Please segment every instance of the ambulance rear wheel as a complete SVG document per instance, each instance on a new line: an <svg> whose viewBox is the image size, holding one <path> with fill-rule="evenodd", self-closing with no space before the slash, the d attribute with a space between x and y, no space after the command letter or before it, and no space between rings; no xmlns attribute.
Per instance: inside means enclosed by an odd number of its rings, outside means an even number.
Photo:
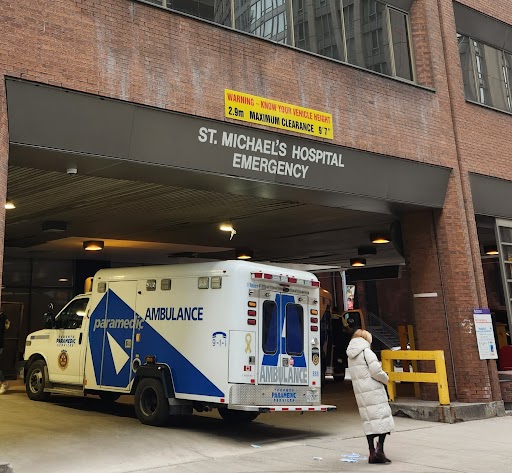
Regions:
<svg viewBox="0 0 512 473"><path fill-rule="evenodd" d="M218 408L219 413L225 422L234 424L237 423L249 423L255 419L259 416L259 412L247 411L232 410L227 408Z"/></svg>
<svg viewBox="0 0 512 473"><path fill-rule="evenodd" d="M46 383L46 379L45 370L46 365L44 361L39 360L32 363L29 368L25 380L26 392L28 396L31 400L40 401L45 401L50 397L50 393L44 392L44 388Z"/></svg>
<svg viewBox="0 0 512 473"><path fill-rule="evenodd" d="M169 419L169 402L165 395L162 384L159 380L151 378L146 378L141 380L136 390L135 395L134 402L136 414L141 423L154 426L161 426L166 424Z"/></svg>

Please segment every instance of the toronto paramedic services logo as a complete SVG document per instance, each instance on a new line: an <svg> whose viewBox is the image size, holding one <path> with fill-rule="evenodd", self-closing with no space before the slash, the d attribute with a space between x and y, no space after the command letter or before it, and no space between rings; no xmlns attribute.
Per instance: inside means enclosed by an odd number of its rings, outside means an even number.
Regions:
<svg viewBox="0 0 512 473"><path fill-rule="evenodd" d="M69 359L68 354L66 350L63 350L59 353L58 358L58 364L61 369L64 370L67 368L69 361Z"/></svg>

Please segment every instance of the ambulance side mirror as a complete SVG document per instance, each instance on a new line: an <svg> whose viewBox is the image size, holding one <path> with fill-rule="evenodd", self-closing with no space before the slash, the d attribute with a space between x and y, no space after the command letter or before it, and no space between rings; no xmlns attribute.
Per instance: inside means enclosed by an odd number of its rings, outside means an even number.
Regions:
<svg viewBox="0 0 512 473"><path fill-rule="evenodd" d="M51 304L51 301L48 305L48 307L47 311L44 315L44 327L47 328L55 328L55 316L53 312L54 307L52 302Z"/></svg>

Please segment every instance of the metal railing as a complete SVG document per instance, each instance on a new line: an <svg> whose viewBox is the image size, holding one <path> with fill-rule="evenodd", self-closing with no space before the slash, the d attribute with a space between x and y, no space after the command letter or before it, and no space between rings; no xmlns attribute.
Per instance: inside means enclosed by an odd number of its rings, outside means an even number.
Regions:
<svg viewBox="0 0 512 473"><path fill-rule="evenodd" d="M438 385L438 389L439 401L441 405L449 405L450 403L444 351L440 350L429 351L415 350L399 350L395 351L389 350L383 350L381 354L383 370L388 373L389 377L388 388L388 396L392 402L396 397L396 382L433 383ZM395 372L394 367L393 360L435 361L435 373L415 372Z"/></svg>
<svg viewBox="0 0 512 473"><path fill-rule="evenodd" d="M366 325L369 331L377 338L383 343L390 348L397 346L400 344L398 332L392 327L385 322L374 314L370 312L367 312L366 317Z"/></svg>

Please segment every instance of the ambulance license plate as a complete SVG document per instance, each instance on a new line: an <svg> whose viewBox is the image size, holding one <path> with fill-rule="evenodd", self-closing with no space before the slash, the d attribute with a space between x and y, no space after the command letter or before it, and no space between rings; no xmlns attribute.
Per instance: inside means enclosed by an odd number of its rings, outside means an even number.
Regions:
<svg viewBox="0 0 512 473"><path fill-rule="evenodd" d="M306 402L319 402L320 400L318 391L307 391L306 394Z"/></svg>

